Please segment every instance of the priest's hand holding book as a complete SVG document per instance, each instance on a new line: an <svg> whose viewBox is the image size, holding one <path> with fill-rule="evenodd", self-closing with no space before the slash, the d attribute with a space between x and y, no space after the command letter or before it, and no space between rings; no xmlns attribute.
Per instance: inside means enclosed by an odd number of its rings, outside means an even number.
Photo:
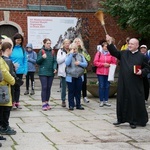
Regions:
<svg viewBox="0 0 150 150"><path fill-rule="evenodd" d="M139 75L143 74L142 73L141 66L139 65L135 65L133 66L134 74Z"/></svg>

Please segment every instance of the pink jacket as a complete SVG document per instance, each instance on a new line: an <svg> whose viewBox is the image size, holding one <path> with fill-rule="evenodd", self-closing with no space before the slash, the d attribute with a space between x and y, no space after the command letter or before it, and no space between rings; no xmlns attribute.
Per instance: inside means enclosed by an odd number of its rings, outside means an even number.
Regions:
<svg viewBox="0 0 150 150"><path fill-rule="evenodd" d="M107 63L112 64L116 64L117 63L117 59L111 55L110 54L109 52L106 54L105 55L101 52L97 52L95 55L93 63L96 67L97 66L96 74L101 75L108 75L109 71L109 67L104 67L104 64Z"/></svg>

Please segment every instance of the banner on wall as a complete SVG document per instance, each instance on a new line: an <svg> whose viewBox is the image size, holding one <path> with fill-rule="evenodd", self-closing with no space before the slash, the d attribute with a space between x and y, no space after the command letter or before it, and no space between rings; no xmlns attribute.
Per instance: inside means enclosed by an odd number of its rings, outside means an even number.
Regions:
<svg viewBox="0 0 150 150"><path fill-rule="evenodd" d="M50 38L52 42L51 48L59 49L61 45L63 40L66 38L72 40L76 37L79 37L80 35L80 29L81 23L80 19L73 17L38 17L30 16L27 18L28 34L28 43L32 43L34 49L41 49L41 48L43 45L43 40L46 38Z"/></svg>

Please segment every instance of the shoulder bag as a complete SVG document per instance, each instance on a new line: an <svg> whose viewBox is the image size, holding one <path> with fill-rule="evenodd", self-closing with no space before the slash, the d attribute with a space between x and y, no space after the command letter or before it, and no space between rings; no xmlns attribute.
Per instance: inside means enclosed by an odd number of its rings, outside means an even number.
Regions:
<svg viewBox="0 0 150 150"><path fill-rule="evenodd" d="M0 86L0 104L6 104L10 102L10 95L9 90L9 86L5 85L6 86Z"/></svg>

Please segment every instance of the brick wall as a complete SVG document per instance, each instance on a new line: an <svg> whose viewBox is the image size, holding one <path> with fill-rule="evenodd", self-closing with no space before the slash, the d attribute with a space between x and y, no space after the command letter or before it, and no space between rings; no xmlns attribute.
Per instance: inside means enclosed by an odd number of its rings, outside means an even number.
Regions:
<svg viewBox="0 0 150 150"><path fill-rule="evenodd" d="M41 4L44 5L66 5L66 0L41 0ZM28 4L37 5L39 5L39 0L28 0Z"/></svg>
<svg viewBox="0 0 150 150"><path fill-rule="evenodd" d="M75 12L74 10L73 15L74 17L83 18L87 18L88 20L89 43L89 47L88 51L90 54L93 60L95 52L96 52L96 48L98 44L101 39L105 39L105 34L103 29L99 21L95 18L94 13L95 12ZM137 36L133 31L129 30L127 31L121 30L119 26L117 26L116 20L111 17L112 16L107 15L106 14L105 19L106 28L109 34L115 38L117 47L120 48L123 43L124 45L125 39L128 36L133 37ZM39 15L39 11L32 11L26 10L28 11L23 10L19 11L15 10L11 11L10 12L10 21L12 21L20 25L22 29L24 34L25 41L25 45L27 41L27 16L37 16ZM27 3L27 0L2 0L1 5L0 3L1 8L5 6L6 7L8 7L25 8ZM74 4L73 5L75 9L84 9L81 7L85 7L85 3L87 4L88 1L88 5L86 5L86 9L91 6L91 7L96 8L97 5L94 4L92 0L74 0ZM43 5L47 3L47 5L66 5L68 9L71 7L71 1L69 0L41 0L41 1ZM46 11L42 11L41 15L44 16L64 17L68 17L72 16L72 12L62 12L52 11L54 12ZM28 4L38 4L39 0L28 0ZM3 20L3 12L1 9L0 14L0 20ZM94 1L94 2L98 2L99 0L98 1Z"/></svg>
<svg viewBox="0 0 150 150"><path fill-rule="evenodd" d="M25 8L27 4L27 0L1 0L0 3L0 8Z"/></svg>
<svg viewBox="0 0 150 150"><path fill-rule="evenodd" d="M94 53L96 51L96 47L101 39L105 39L105 33L99 21L94 17L94 13L74 13L74 16L81 18L87 18L89 23L89 42L90 40L89 46L89 50L88 50L92 57L93 59ZM109 34L115 38L117 47L118 47L119 49L124 42L126 37L129 36L133 37L131 36L137 35L132 31L124 31L120 29L117 25L116 21L111 17L109 15L105 16L106 28ZM20 25L24 33L25 43L27 42L27 16L38 16L38 12L26 11L10 11L10 20ZM60 12L42 12L42 16L52 16L57 17L55 16L62 17L70 17L70 13ZM1 18L2 16L2 10L0 13L0 19L1 20L4 18Z"/></svg>

